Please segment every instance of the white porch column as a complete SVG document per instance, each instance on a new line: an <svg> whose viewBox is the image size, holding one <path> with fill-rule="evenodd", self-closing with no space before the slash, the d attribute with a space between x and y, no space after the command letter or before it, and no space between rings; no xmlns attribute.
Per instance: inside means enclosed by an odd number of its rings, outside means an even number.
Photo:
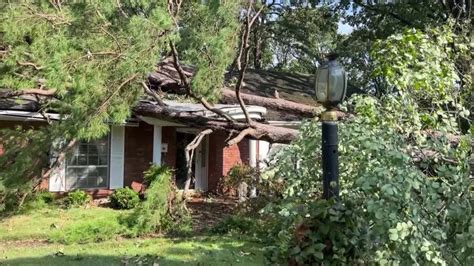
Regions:
<svg viewBox="0 0 474 266"><path fill-rule="evenodd" d="M249 165L254 168L257 167L257 140L249 140ZM256 187L251 187L250 192L250 198L254 198L257 197L257 191Z"/></svg>
<svg viewBox="0 0 474 266"><path fill-rule="evenodd" d="M258 166L261 170L267 166L265 162L268 156L270 147L270 143L269 142L260 140L259 143L259 154L258 159L259 157Z"/></svg>
<svg viewBox="0 0 474 266"><path fill-rule="evenodd" d="M154 125L153 142L153 159L152 159L154 164L161 165L161 161L162 143L162 127L160 126Z"/></svg>
<svg viewBox="0 0 474 266"><path fill-rule="evenodd" d="M111 189L122 188L124 184L124 151L125 131L125 127L123 126L115 125L111 127L111 135L110 140L111 138L110 149L110 181L109 188Z"/></svg>
<svg viewBox="0 0 474 266"><path fill-rule="evenodd" d="M249 140L249 165L252 167L257 167L257 140Z"/></svg>

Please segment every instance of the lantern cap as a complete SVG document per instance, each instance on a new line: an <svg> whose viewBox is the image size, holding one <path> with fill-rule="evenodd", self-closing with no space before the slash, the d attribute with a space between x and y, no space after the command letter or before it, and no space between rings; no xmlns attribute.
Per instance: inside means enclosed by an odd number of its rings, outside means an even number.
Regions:
<svg viewBox="0 0 474 266"><path fill-rule="evenodd" d="M325 57L328 61L332 61L337 60L337 58L340 56L336 53L330 53L325 56Z"/></svg>

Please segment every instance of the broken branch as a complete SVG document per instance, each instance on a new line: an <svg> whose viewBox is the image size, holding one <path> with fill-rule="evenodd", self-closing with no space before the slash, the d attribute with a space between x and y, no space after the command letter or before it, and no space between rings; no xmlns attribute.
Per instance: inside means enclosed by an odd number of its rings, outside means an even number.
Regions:
<svg viewBox="0 0 474 266"><path fill-rule="evenodd" d="M202 131L187 145L185 149L185 153L187 169L187 178L185 182L184 191L184 197L186 197L188 191L190 186L193 174L192 171L192 162L194 154L194 150L199 146L203 138L207 135L212 133L214 131L211 129L206 129Z"/></svg>
<svg viewBox="0 0 474 266"><path fill-rule="evenodd" d="M5 91L2 93L0 93L0 98L7 98L16 97L24 95L31 95L46 96L51 97L55 96L56 90L52 89L48 90L38 89L22 89L20 90L10 91Z"/></svg>

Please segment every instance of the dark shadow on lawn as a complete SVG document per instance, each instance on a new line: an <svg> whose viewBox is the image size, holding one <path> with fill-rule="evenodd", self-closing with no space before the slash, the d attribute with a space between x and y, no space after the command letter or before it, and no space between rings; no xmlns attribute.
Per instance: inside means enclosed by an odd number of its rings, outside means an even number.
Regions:
<svg viewBox="0 0 474 266"><path fill-rule="evenodd" d="M70 255L58 253L47 256L31 258L20 258L12 259L4 258L0 259L0 265L50 265L54 266L73 265L156 265L164 266L169 265L258 265L264 265L263 259L259 252L256 248L246 244L240 247L232 246L233 245L224 244L214 249L206 247L198 247L193 249L192 252L195 259L192 261L179 259L180 255L189 256L190 249L175 247L168 248L166 252L167 257L163 257L151 254L131 256L124 255L108 256L84 254ZM181 242L179 239L176 243Z"/></svg>

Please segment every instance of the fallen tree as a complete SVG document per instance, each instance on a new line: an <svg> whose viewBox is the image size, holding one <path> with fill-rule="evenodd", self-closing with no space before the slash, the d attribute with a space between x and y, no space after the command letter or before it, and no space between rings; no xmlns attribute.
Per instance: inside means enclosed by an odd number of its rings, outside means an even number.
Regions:
<svg viewBox="0 0 474 266"><path fill-rule="evenodd" d="M309 105L288 100L281 98L267 97L241 92L240 95L244 103L250 105L256 105L268 108L274 110L286 112L306 118L310 118L319 115L323 109L320 105ZM181 81L179 73L173 65L173 60L171 57L163 60L157 66L157 70L149 75L148 81L151 86L166 93L182 95L187 95L187 90L183 82ZM225 104L238 104L238 100L235 91L229 87L223 86L220 91L220 98L219 102ZM192 78L194 71L194 67L182 66L182 74L188 79ZM245 88L245 84L243 84L243 88Z"/></svg>
<svg viewBox="0 0 474 266"><path fill-rule="evenodd" d="M225 120L205 117L188 112L176 110L170 107L162 106L152 102L146 101L140 101L133 109L133 111L136 115L147 116L163 120L186 125L192 127L206 129L212 129L216 131L223 131L236 136L227 142L227 145L232 145L237 143L245 136L255 139L264 140L273 143L289 143L296 138L298 131L294 129L284 128L256 122L253 122L251 129L247 123L235 121L229 122Z"/></svg>

